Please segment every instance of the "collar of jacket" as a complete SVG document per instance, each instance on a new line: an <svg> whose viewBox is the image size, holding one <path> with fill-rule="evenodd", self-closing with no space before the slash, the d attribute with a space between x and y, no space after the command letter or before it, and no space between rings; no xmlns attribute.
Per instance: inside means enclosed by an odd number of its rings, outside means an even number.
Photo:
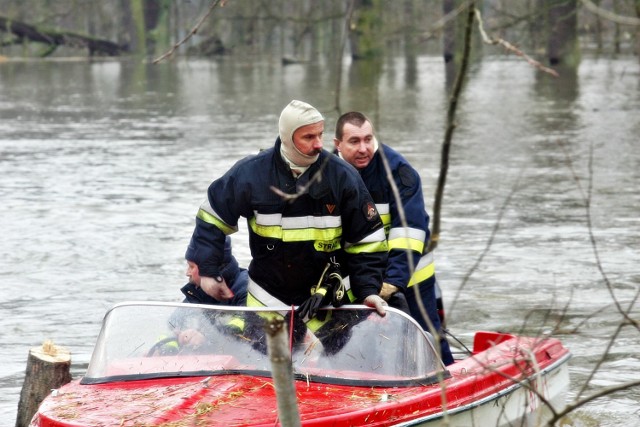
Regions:
<svg viewBox="0 0 640 427"><path fill-rule="evenodd" d="M311 165L298 179L294 178L289 166L280 154L280 149L282 143L280 137L277 137L273 151L274 161L279 172L288 177L295 182L297 191L304 187L306 188L309 184L310 179L318 173L326 173L323 169L328 166L330 153L324 150L319 154L318 160ZM329 192L329 184L325 178L319 181L315 181L307 188L307 192L313 199L318 199L325 195ZM279 188L283 191L285 189Z"/></svg>

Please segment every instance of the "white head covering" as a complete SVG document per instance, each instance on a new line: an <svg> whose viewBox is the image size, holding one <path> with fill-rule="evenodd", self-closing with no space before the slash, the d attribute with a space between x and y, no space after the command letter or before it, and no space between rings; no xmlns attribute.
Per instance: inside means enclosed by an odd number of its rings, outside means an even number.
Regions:
<svg viewBox="0 0 640 427"><path fill-rule="evenodd" d="M317 160L319 155L310 156L302 153L297 149L293 143L293 135L295 131L301 127L319 122L325 119L318 110L309 104L298 100L293 100L282 110L279 121L279 135L282 142L281 149L281 154L292 170L301 174L312 164Z"/></svg>

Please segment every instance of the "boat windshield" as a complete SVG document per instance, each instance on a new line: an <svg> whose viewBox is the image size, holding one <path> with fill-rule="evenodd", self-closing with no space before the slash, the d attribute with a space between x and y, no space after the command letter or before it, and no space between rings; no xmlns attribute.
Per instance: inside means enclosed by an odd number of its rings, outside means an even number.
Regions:
<svg viewBox="0 0 640 427"><path fill-rule="evenodd" d="M107 312L86 375L81 379L81 384L89 384L157 378L245 374L271 377L271 364L268 354L270 344L267 339L265 326L274 319L281 319L284 323L294 375L298 379L314 382L376 386L407 386L437 382L437 371L443 371L443 366L437 356L429 337L412 318L390 307L383 318L370 308L362 306L347 306L336 309L321 310L317 318L305 324L289 307L252 308L173 303L128 302L117 305Z"/></svg>

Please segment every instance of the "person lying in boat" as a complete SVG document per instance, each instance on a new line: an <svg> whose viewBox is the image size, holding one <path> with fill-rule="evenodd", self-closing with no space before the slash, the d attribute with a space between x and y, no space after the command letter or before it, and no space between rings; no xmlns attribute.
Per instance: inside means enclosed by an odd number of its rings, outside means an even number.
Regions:
<svg viewBox="0 0 640 427"><path fill-rule="evenodd" d="M429 217L425 208L421 182L419 174L401 154L386 145L378 143L371 121L361 112L350 112L344 114L337 120L334 139L335 153L357 169L374 200L377 208L381 213L389 248L389 254L380 295L394 307L390 299L401 301L406 298L408 306L396 307L407 311L427 331L435 331L440 337L441 356L446 366L454 362L448 342L443 336L436 295L437 287L433 254L427 250L430 237ZM400 197L407 228L402 223L399 207L392 187L388 180L383 158L387 161ZM429 323L422 314L420 305L424 306L429 318ZM419 302L413 287L418 288ZM411 274L410 264L414 266L415 271Z"/></svg>
<svg viewBox="0 0 640 427"><path fill-rule="evenodd" d="M240 267L238 262L232 252L231 238L226 235L224 250L223 261L220 267L219 274L214 280L224 284L221 288L223 293L221 294L213 291L210 282L202 282L198 266L195 261L195 249L193 245L189 245L185 254L187 265L186 275L189 279L188 283L181 288L181 292L186 296L183 302L191 303L223 305L245 306L246 302L248 279L248 270Z"/></svg>
<svg viewBox="0 0 640 427"><path fill-rule="evenodd" d="M242 306L246 305L248 274L246 268L241 268L232 251L231 237L227 236L225 242L223 263L220 269L220 276L216 279L223 282L226 286L223 298L213 293L206 283L203 287L198 268L194 261L194 247L189 245L185 254L187 264L186 275L190 280L180 290L184 295L183 303ZM205 319L192 319L193 315L187 313L183 310L178 309L169 320L169 325L175 336L173 340L163 337L167 342L165 353L172 353L180 348L199 348L207 341L204 334L209 322ZM236 318L231 321L239 322ZM220 298L216 299L214 295Z"/></svg>

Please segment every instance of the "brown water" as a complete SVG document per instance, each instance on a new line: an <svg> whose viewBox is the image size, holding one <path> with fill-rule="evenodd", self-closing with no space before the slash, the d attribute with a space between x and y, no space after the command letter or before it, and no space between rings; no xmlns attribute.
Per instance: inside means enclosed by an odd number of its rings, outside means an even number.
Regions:
<svg viewBox="0 0 640 427"><path fill-rule="evenodd" d="M335 80L329 67L319 64L281 66L278 61L258 60L247 62L228 58L217 62L197 61L153 65L136 62L6 62L0 64L0 311L0 425L13 426L29 348L48 338L72 351L74 377L83 374L105 310L123 300L180 300L179 287L185 282L183 256L206 185L240 158L274 143L278 113L290 99L302 99L315 105L327 116L327 148L335 121ZM584 395L640 378L640 331L628 325L614 335L622 317L613 304L614 298L639 321L637 298L640 284L640 75L637 58L584 59L578 73L563 72L559 80L539 74L521 60L495 56L475 65L460 105L442 214L442 232L437 254L438 277L445 294L451 332L468 344L475 329L491 329L532 334L551 331L571 349L572 401L586 384ZM447 101L444 71L440 57L421 57L413 64L389 58L379 79L371 79L364 66L345 64L341 109L360 109L375 119L381 141L395 146L421 171L428 209L432 211ZM640 390L636 388L591 402L576 412L571 423L576 426L640 426ZM248 264L245 227L233 239L240 263ZM603 364L598 363L613 338L613 344Z"/></svg>

